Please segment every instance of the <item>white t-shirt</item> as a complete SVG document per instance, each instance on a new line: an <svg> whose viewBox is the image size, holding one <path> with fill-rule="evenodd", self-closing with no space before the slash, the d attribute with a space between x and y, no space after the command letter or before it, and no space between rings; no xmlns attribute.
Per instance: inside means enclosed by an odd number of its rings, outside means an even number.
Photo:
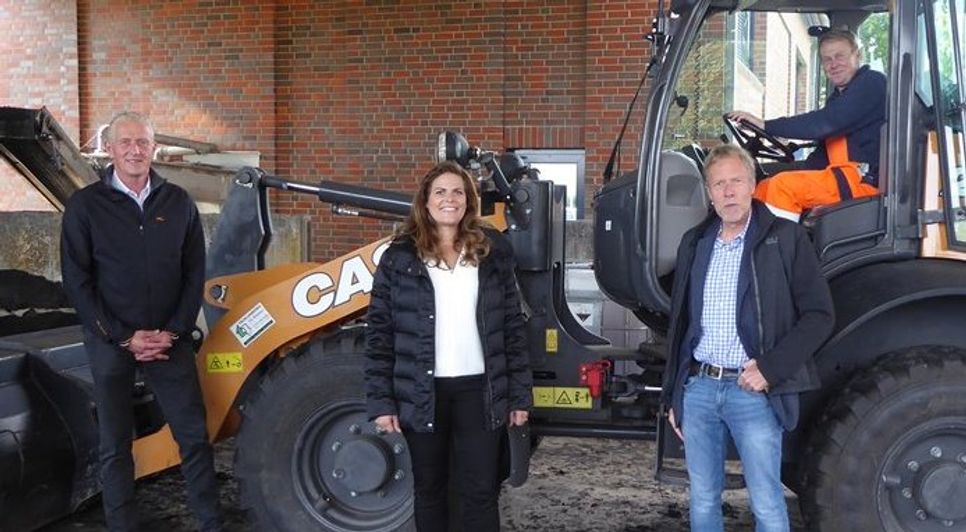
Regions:
<svg viewBox="0 0 966 532"><path fill-rule="evenodd" d="M462 255L452 270L444 263L437 266L432 262L427 262L426 266L434 288L435 306L435 377L453 377L483 374L485 369L483 353L476 318L476 311L478 299L478 267L462 263Z"/></svg>

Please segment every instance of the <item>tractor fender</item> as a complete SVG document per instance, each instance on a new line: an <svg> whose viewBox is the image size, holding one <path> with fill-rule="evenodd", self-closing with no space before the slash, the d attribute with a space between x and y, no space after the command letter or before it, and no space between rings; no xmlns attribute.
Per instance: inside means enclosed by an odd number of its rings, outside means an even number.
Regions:
<svg viewBox="0 0 966 532"><path fill-rule="evenodd" d="M836 325L830 338L814 357L823 386L819 389L802 395L800 426L791 439L795 449L796 434L807 430L855 373L871 366L890 353L916 346L941 346L966 347L966 327L962 327L962 318L966 313L966 263L939 259L917 259L905 261L875 264L852 270L830 280L836 315Z"/></svg>
<svg viewBox="0 0 966 532"><path fill-rule="evenodd" d="M205 303L224 311L216 323L208 324L209 330L196 357L197 373L205 404L209 437L216 441L235 435L241 419L237 407L246 394L259 384L273 364L321 331L332 330L361 316L367 309L375 268L390 241L388 237L325 263L297 263L280 265L264 270L234 274L210 279L206 282ZM137 478L177 465L181 459L168 426L155 433L138 439L133 444Z"/></svg>

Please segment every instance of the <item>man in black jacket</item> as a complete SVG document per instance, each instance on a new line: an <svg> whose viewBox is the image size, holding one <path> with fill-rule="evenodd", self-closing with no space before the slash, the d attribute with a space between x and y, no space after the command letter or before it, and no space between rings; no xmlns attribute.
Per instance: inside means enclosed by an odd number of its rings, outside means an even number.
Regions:
<svg viewBox="0 0 966 532"><path fill-rule="evenodd" d="M105 518L110 531L134 531L138 526L134 489L134 466L132 456L133 409L132 398L136 368L142 371L156 397L177 442L188 487L188 502L204 530L222 530L211 445L208 440L204 405L197 376L190 336L200 308L204 278L204 235L196 206L184 190L167 182L151 169L154 141L153 126L140 114L125 112L114 117L107 131L107 149L114 161L99 181L72 195L62 220L61 256L64 287L81 320L93 379L99 431L99 453Z"/></svg>
<svg viewBox="0 0 966 532"><path fill-rule="evenodd" d="M789 525L780 476L782 430L792 430L798 422L798 393L819 386L811 357L830 334L833 324L833 309L829 288L820 271L815 251L804 229L794 223L774 217L764 205L752 199L755 184L753 159L735 145L722 145L711 151L705 162L706 185L712 199L714 214L683 237L678 253L672 300L668 369L663 386L663 402L668 405L671 425L684 442L690 482L690 510L692 530L722 530L721 502L727 434L731 434L740 455L759 531L788 530Z"/></svg>

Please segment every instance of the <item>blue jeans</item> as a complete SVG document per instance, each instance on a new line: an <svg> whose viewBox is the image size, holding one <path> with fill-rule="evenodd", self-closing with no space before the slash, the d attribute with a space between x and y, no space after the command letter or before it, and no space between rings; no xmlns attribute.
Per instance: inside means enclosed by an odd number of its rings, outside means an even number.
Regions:
<svg viewBox="0 0 966 532"><path fill-rule="evenodd" d="M682 419L687 467L690 479L690 508L691 530L697 532L723 531L721 498L725 473L724 466L730 432L740 456L758 532L787 532L789 528L788 514L781 481L781 461L782 429L764 394L745 391L738 386L735 378L718 380L704 376L690 376L685 385Z"/></svg>

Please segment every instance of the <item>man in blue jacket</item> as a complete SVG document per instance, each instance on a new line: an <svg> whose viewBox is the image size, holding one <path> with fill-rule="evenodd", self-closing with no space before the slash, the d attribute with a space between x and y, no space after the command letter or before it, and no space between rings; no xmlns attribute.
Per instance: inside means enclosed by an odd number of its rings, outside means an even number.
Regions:
<svg viewBox="0 0 966 532"><path fill-rule="evenodd" d="M744 111L732 111L729 115L732 119L750 123L777 137L821 141L821 145L812 152L800 167L805 171L781 172L761 183L755 193L756 198L766 203L775 214L797 222L804 209L849 199L877 194L881 127L885 122L887 81L883 74L869 69L868 65L860 66L861 54L854 35L846 30L831 29L825 32L819 39L820 60L827 77L834 87L823 108L795 116L764 120Z"/></svg>
<svg viewBox="0 0 966 532"><path fill-rule="evenodd" d="M188 503L204 531L222 530L212 449L208 439L204 404L197 376L194 353L190 339L201 304L205 265L204 236L197 208L184 189L167 182L151 169L155 132L145 117L129 111L115 116L107 131L107 149L114 161L99 181L75 193L67 204L62 223L61 253L63 285L82 323L86 348L94 381L94 396L98 420L100 470L105 518L110 532L139 530L134 493L134 466L132 457L133 409L132 399L136 369L140 369L154 393L177 442L182 462L181 469L187 483Z"/></svg>
<svg viewBox="0 0 966 532"><path fill-rule="evenodd" d="M715 210L704 222L684 235L679 248L673 288L668 359L662 397L669 410L669 423L683 440L690 483L690 514L692 531L722 531L721 499L724 477L723 462L730 432L739 453L759 531L788 531L789 525L781 480L782 431L794 429L798 420L798 393L819 387L812 356L831 332L834 318L831 296L809 237L801 226L776 217L752 197L755 186L754 160L736 145L721 145L710 151L705 164L705 182Z"/></svg>

